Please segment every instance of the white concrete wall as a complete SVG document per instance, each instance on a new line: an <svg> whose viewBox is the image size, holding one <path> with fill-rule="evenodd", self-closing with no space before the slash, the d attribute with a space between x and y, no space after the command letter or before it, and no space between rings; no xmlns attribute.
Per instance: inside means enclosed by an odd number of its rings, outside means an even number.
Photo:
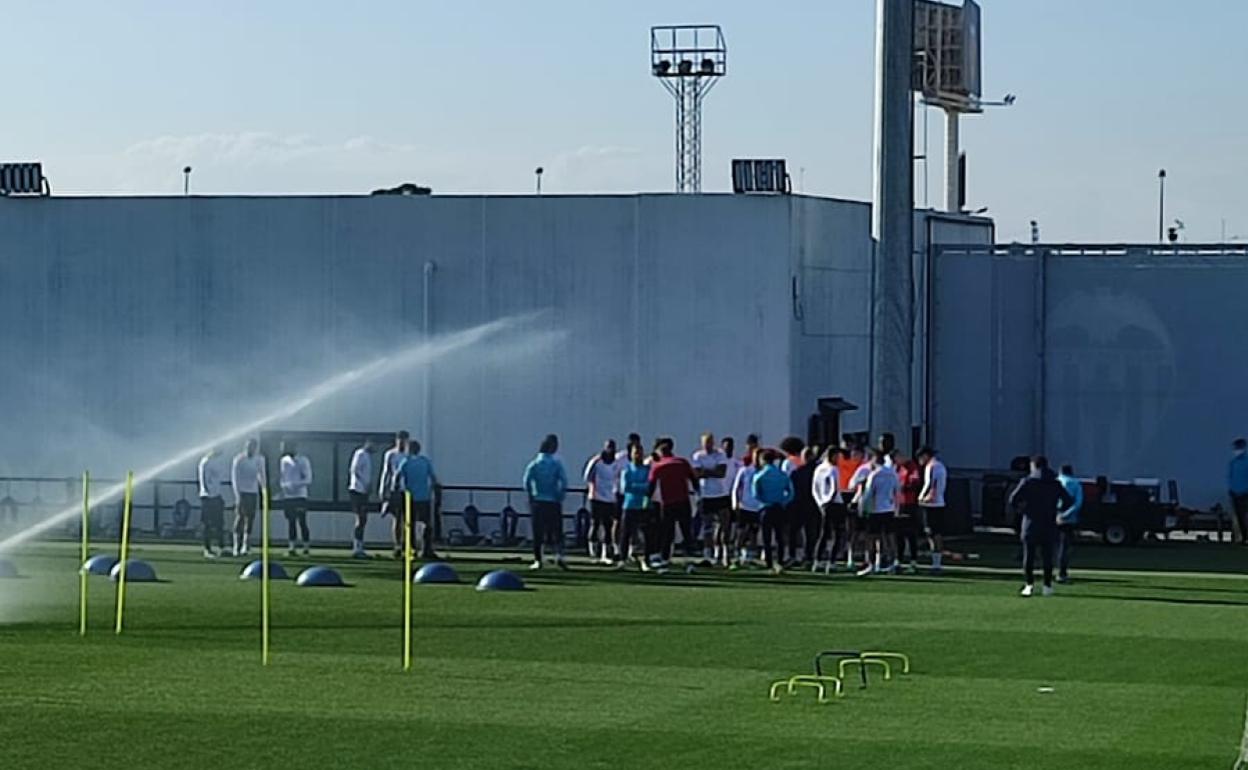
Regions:
<svg viewBox="0 0 1248 770"><path fill-rule="evenodd" d="M0 452L0 474L117 474L204 439L241 418L362 361L420 339L422 265L434 260L434 332L450 332L517 313L549 309L537 328L567 331L558 347L529 350L522 344L450 358L432 366L433 425L422 425L420 376L374 384L309 410L281 428L386 431L405 426L428 443L445 482L514 484L543 433L558 432L573 470L607 436L673 434L681 451L690 451L701 430L771 437L802 430L815 396L835 391L866 404L866 327L862 282L869 265L868 212L862 204L785 197L656 195L586 197L280 198L139 198L0 200L0 357L8 372L0 381L0 401L9 406ZM808 331L794 337L790 278L801 271ZM813 288L812 273L837 270L845 279Z"/></svg>
<svg viewBox="0 0 1248 770"><path fill-rule="evenodd" d="M814 412L818 397L839 396L861 408L843 415L843 431L867 430L870 412L871 292L873 248L870 233L870 205L820 199L794 200L792 234L793 262L797 293L788 302L794 329L792 424L798 436L805 437L807 417Z"/></svg>

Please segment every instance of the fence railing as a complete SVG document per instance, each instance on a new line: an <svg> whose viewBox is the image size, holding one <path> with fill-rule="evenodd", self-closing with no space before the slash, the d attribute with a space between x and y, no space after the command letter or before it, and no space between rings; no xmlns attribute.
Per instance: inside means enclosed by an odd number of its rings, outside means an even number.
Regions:
<svg viewBox="0 0 1248 770"><path fill-rule="evenodd" d="M519 524L530 519L529 500L523 487L455 484L441 486L434 525L436 540L495 544L515 542L520 537ZM132 506L132 537L189 540L199 531L200 510L197 481L185 479L159 479L135 485ZM13 476L0 478L0 534L10 534L60 512L81 510L82 482L81 477ZM112 536L121 532L122 500L119 494L107 500L91 503L89 518L92 536ZM587 489L571 487L564 505L565 532L569 524L578 541L588 529ZM308 500L310 515L342 515L346 507L339 501L322 501ZM80 534L80 516L67 516L63 527L50 529L47 538L76 537ZM91 478L92 495L121 483L121 479ZM371 499L370 510L380 511L380 501ZM226 495L227 508L233 505L228 489Z"/></svg>

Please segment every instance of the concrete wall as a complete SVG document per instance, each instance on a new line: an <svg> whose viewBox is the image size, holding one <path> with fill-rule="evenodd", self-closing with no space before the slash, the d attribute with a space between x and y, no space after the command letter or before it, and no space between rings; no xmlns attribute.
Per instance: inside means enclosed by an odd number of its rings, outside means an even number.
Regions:
<svg viewBox="0 0 1248 770"><path fill-rule="evenodd" d="M433 332L450 332L519 313L548 310L533 328L567 333L555 346L526 346L525 335L438 361L430 368L432 425L422 425L423 372L355 388L282 424L291 429L387 431L407 426L427 443L446 482L514 484L543 433L558 432L573 469L608 436L672 434L687 452L701 430L775 437L802 428L815 396L833 392L867 403L865 284L869 263L868 212L861 204L796 197L659 195L586 197L280 198L63 198L0 201L0 353L9 373L0 380L0 399L11 407L0 449L0 474L120 473L202 440L332 375L421 339L423 265L434 261ZM792 277L799 276L806 316L795 321Z"/></svg>
<svg viewBox="0 0 1248 770"><path fill-rule="evenodd" d="M804 437L807 417L815 410L817 397L840 396L861 408L844 416L843 428L848 431L866 430L869 424L870 386L872 246L870 235L870 206L813 199L794 200L792 234L794 290L790 305L793 328L793 394L790 420L794 432Z"/></svg>
<svg viewBox="0 0 1248 770"><path fill-rule="evenodd" d="M915 250L913 259L915 302L916 307L912 375L912 414L916 425L922 426L926 433L930 427L929 402L930 372L932 368L930 359L929 334L932 324L932 267L934 247L949 244L991 246L995 240L995 226L992 220L986 218L951 214L931 210L915 212Z"/></svg>
<svg viewBox="0 0 1248 770"><path fill-rule="evenodd" d="M1070 247L1014 247L981 250L948 249L936 257L933 330L933 429L951 464L971 468L1001 468L1013 457L1042 449L1055 462L1072 462L1082 474L1177 479L1184 504L1202 508L1225 500L1225 463L1231 439L1248 433L1248 357L1237 354L1244 328L1243 287L1248 284L1248 251L1190 248L1184 252L1146 247L1117 247L1094 252Z"/></svg>

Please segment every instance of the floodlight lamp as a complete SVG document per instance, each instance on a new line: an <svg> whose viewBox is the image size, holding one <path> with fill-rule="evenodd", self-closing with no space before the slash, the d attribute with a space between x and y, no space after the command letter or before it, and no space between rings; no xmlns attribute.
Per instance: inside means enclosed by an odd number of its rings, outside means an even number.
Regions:
<svg viewBox="0 0 1248 770"><path fill-rule="evenodd" d="M686 59L682 59L679 63L678 70L681 75L687 75L692 73L693 69L693 61Z"/></svg>
<svg viewBox="0 0 1248 770"><path fill-rule="evenodd" d="M701 62L701 74L714 74L715 70L715 61L709 58L704 58Z"/></svg>

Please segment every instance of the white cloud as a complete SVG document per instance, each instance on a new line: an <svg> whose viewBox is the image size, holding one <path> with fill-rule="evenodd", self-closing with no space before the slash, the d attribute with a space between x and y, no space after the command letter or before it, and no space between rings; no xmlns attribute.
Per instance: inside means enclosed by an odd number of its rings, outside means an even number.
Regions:
<svg viewBox="0 0 1248 770"><path fill-rule="evenodd" d="M366 134L341 140L325 140L306 133L283 134L261 131L227 133L204 133L178 136L166 135L138 141L121 151L115 187L121 191L142 193L179 191L181 186L181 169L189 164L193 169L192 188L203 193L238 193L323 192L344 191L361 192L406 181L434 184L454 169L446 153L425 150L413 144L387 142Z"/></svg>
<svg viewBox="0 0 1248 770"><path fill-rule="evenodd" d="M355 154L401 154L418 152L414 145L385 143L367 135L355 137L336 143L319 142L307 134L282 135L254 131L234 133L207 133L183 136L163 136L138 142L125 149L124 156L133 161L166 160L250 166L260 164L283 164L320 156L335 156Z"/></svg>

